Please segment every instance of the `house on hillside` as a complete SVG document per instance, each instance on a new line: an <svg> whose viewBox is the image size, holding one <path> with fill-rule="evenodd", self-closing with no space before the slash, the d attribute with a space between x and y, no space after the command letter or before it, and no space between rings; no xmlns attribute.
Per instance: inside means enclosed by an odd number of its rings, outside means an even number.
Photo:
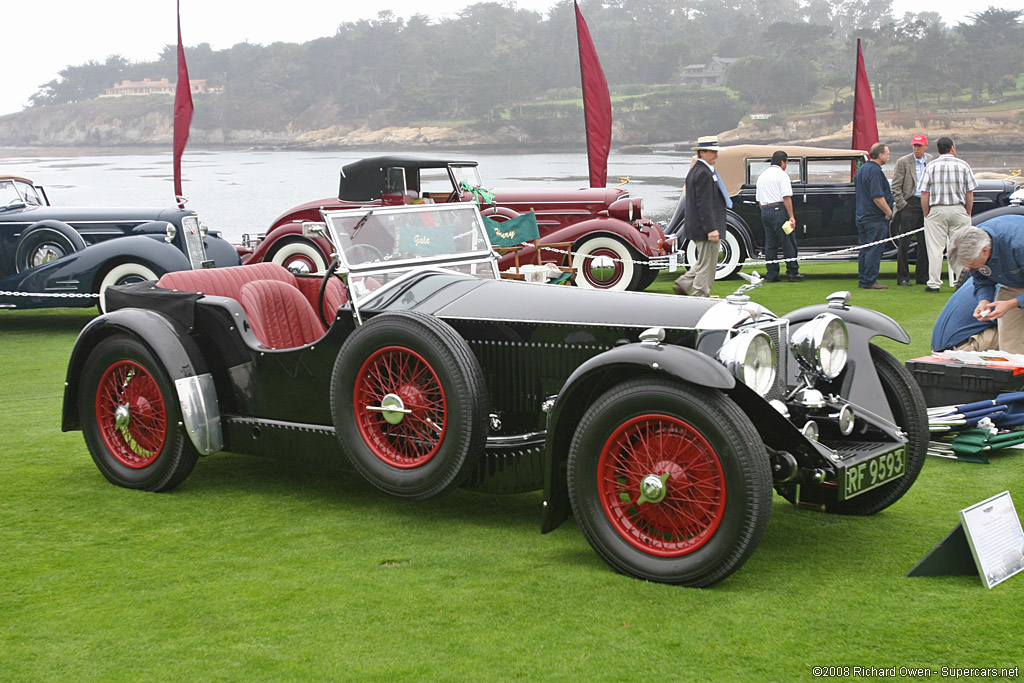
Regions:
<svg viewBox="0 0 1024 683"><path fill-rule="evenodd" d="M168 78L163 78L158 81L154 81L144 77L143 81L135 81L125 80L105 90L102 97L115 97L160 94L175 94L176 83L171 83ZM192 93L203 93L208 91L205 79L190 79L190 89Z"/></svg>
<svg viewBox="0 0 1024 683"><path fill-rule="evenodd" d="M724 85L724 78L727 67L738 59L736 58L723 58L714 53L706 64L692 64L684 67L680 77L680 83L684 85L698 85L703 87Z"/></svg>

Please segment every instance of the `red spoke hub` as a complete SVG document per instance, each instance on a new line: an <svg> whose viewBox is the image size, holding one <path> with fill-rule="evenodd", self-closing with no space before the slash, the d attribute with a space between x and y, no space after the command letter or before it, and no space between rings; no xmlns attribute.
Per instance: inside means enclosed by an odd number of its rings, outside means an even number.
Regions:
<svg viewBox="0 0 1024 683"><path fill-rule="evenodd" d="M710 540L723 519L726 500L725 477L718 457L708 442L692 425L669 415L649 414L636 417L620 425L606 442L599 459L598 482L601 503L607 517L617 532L631 544L646 553L666 557L681 556L698 549Z"/></svg>
<svg viewBox="0 0 1024 683"><path fill-rule="evenodd" d="M113 363L102 375L96 389L95 414L101 437L109 452L123 465L137 469L146 467L155 461L164 447L168 434L167 414L163 396L155 380L147 370L135 362L125 360Z"/></svg>
<svg viewBox="0 0 1024 683"><path fill-rule="evenodd" d="M447 408L445 394L438 377L427 361L418 353L406 347L390 346L378 350L369 356L359 369L354 394L354 402L357 426L363 440L378 458L391 466L406 469L422 466L435 456L443 441L447 424Z"/></svg>

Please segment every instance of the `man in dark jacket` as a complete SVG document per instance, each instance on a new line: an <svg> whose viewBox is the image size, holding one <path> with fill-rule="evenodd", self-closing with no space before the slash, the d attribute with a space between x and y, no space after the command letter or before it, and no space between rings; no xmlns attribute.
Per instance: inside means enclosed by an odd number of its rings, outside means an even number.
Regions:
<svg viewBox="0 0 1024 683"><path fill-rule="evenodd" d="M906 234L924 227L924 219L921 204L921 193L918 184L923 175L925 167L931 159L931 155L927 154L928 140L924 134L916 134L911 141L913 152L898 159L896 165L891 185L895 208L898 213L900 238L898 243L897 272L898 285L910 287L909 262L909 249L911 241L916 238L917 243L915 273L916 284L927 284L928 270L926 242L923 231L910 236Z"/></svg>
<svg viewBox="0 0 1024 683"><path fill-rule="evenodd" d="M676 280L674 288L677 293L708 298L714 281L718 260L720 241L726 230L726 208L731 206L731 201L728 197L723 183L714 168L720 149L716 135L698 138L697 146L692 148L697 154L697 159L691 166L685 180L685 216L683 228L683 237L694 242L697 250L697 262L689 265L688 271Z"/></svg>

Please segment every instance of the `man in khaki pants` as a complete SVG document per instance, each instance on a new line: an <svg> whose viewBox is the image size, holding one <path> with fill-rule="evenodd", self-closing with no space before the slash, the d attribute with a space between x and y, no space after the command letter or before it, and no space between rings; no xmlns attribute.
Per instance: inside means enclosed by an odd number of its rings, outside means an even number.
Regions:
<svg viewBox="0 0 1024 683"><path fill-rule="evenodd" d="M922 208L928 257L928 279L925 292L938 293L941 289L943 256L948 249L953 236L958 230L971 225L971 215L973 204L973 192L977 184L970 166L964 161L956 157L956 149L951 137L940 137L936 143L940 156L926 166L920 183ZM958 268L950 258L950 269L956 279Z"/></svg>
<svg viewBox="0 0 1024 683"><path fill-rule="evenodd" d="M979 226L963 228L954 235L949 255L950 267L961 266L970 270L975 298L978 302L973 315L979 321L996 321L998 328L998 349L1011 353L1024 354L1024 259L1024 215L1003 215L986 221ZM998 295L995 291L996 284L1000 285ZM972 283L968 282L961 287L970 287Z"/></svg>
<svg viewBox="0 0 1024 683"><path fill-rule="evenodd" d="M709 297L715 277L720 247L719 243L726 230L726 208L733 206L724 185L714 167L720 149L716 135L699 137L696 147L691 148L698 154L685 179L685 209L683 229L684 238L695 242L697 250L697 262L689 265L688 271L677 279L674 286L676 293L698 297Z"/></svg>

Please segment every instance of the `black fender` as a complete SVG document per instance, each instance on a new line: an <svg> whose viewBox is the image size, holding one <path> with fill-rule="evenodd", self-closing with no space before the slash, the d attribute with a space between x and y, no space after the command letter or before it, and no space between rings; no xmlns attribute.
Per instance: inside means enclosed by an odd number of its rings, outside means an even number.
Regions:
<svg viewBox="0 0 1024 683"><path fill-rule="evenodd" d="M79 379L83 373L85 362L92 350L103 340L115 334L126 334L140 341L153 353L175 385L186 430L197 450L202 454L208 454L223 448L223 437L220 422L220 412L212 377L198 345L183 326L163 314L147 309L125 308L102 315L89 322L78 335L70 358L65 382L61 431L81 430L78 407Z"/></svg>
<svg viewBox="0 0 1024 683"><path fill-rule="evenodd" d="M207 258L214 261L216 267L225 267L241 265L240 255L237 249L228 241L222 238L219 231L215 234L212 230L203 240L207 256ZM327 254L329 263L330 250L324 254Z"/></svg>
<svg viewBox="0 0 1024 683"><path fill-rule="evenodd" d="M1024 215L1024 206L1016 205L1009 205L983 211L972 215L972 225L977 226L990 219L1005 215Z"/></svg>
<svg viewBox="0 0 1024 683"><path fill-rule="evenodd" d="M849 345L847 367L839 378L841 395L856 405L868 407L882 417L890 421L894 419L885 396L870 354L870 340L876 336L882 336L904 344L910 343L909 334L892 318L875 310L854 306L835 307L828 304L819 304L796 309L784 317L790 320L790 335L801 326L822 313L833 313L845 321L849 335ZM790 385L795 381L796 361L791 358L790 369Z"/></svg>
<svg viewBox="0 0 1024 683"><path fill-rule="evenodd" d="M563 384L548 415L545 454L544 515L541 532L546 533L556 528L569 516L570 508L567 489L566 469L569 448L574 431L585 411L599 395L616 384L643 374L662 376L667 375L683 383L727 391L736 386L736 379L725 367L710 357L691 348L640 342L620 346L593 357L578 367Z"/></svg>
<svg viewBox="0 0 1024 683"><path fill-rule="evenodd" d="M80 233L66 223L53 219L47 219L36 222L24 230L21 234L19 240L32 233L41 229L51 229L56 231L67 237L77 250L84 249L86 244Z"/></svg>

